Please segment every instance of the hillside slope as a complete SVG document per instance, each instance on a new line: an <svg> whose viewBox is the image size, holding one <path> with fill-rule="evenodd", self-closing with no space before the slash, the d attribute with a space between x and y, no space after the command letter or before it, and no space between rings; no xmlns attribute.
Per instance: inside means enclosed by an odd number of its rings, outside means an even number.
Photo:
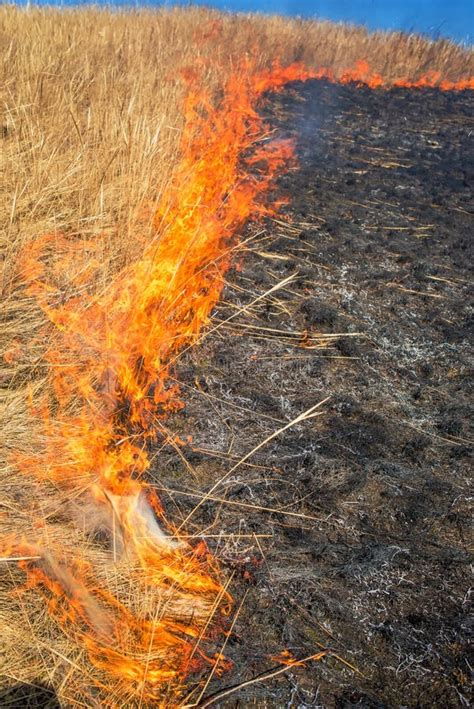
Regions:
<svg viewBox="0 0 474 709"><path fill-rule="evenodd" d="M238 611L234 635L229 635L224 654L234 660L234 671L214 675L205 695L273 667L271 656L287 648L298 658L322 646L339 655L264 683L254 683L220 704L386 706L399 703L457 706L466 697L464 599L467 453L472 439L467 416L469 300L471 94L436 90L375 90L316 81L291 87L265 112L277 138L296 138L298 161L281 179L274 196L288 200L279 219L234 235L244 244L209 332L195 350L186 352L177 371L187 408L170 419L164 446L150 451L156 463L151 478L175 526L191 515L184 529L194 550L202 536L222 564ZM0 7L0 38L2 67L0 252L2 310L0 334L0 542L0 586L0 705L43 704L87 707L118 690L99 683L80 639L57 624L59 605L31 589L24 591L25 575L10 550L11 539L47 537L44 557L60 579L70 578L48 553L72 547L80 563L85 547L104 584L141 618L157 612L156 597L137 588L134 566L92 515L92 533L83 523L90 508L75 508L81 485L97 472L92 464L69 495L55 481L35 480L19 471L19 451L37 461L45 436L27 402L52 381L45 353L53 328L25 285L21 268L43 237L51 248L44 257L64 289L53 294L62 305L78 292L87 306L90 294L100 294L159 237L156 214L179 163L186 93L218 99L234 67L301 61L347 82L347 71L362 60L389 85L398 79L454 82L474 76L474 52L447 42L429 42L416 36L369 34L360 28L271 17L226 15L202 9L120 12L90 8L66 11ZM285 431L228 474L241 457L310 406L328 397L317 419ZM143 691L132 672L131 685L142 706ZM66 258L65 242L75 245L78 259ZM148 671L150 645L140 659ZM202 495L217 483L213 501ZM264 296L287 276L292 281ZM179 433L181 447L167 445Z"/></svg>

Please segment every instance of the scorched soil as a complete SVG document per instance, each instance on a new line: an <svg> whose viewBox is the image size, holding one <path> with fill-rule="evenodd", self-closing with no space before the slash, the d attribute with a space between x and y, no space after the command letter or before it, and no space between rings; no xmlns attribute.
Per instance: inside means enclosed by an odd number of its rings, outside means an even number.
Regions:
<svg viewBox="0 0 474 709"><path fill-rule="evenodd" d="M238 459L310 406L328 397L319 417L290 428L256 452L214 491L193 517L188 533L202 533L229 577L236 604L247 594L225 652L234 667L209 684L207 697L279 666L271 657L286 648L296 657L308 656L322 647L331 651L325 659L241 689L212 705L222 707L468 707L469 472L472 431L469 421L472 315L472 164L474 128L472 92L451 93L434 90L378 90L315 81L293 85L266 110L276 138L295 137L299 163L279 179L278 194L290 200L279 216L261 228L250 226L213 323L214 330L182 360L177 372L187 407L172 421L175 429L194 438L179 454L171 447L160 450L152 477L172 519L179 522ZM257 298L291 274L295 278L283 288L252 304Z"/></svg>

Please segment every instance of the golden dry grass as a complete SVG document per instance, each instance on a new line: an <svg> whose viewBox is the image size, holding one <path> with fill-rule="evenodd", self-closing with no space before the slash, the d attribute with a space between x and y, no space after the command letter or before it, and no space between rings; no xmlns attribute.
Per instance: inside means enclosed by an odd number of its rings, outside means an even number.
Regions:
<svg viewBox="0 0 474 709"><path fill-rule="evenodd" d="M181 107L186 85L179 77L179 72L202 63L202 77L206 87L217 90L234 65L249 52L264 66L278 57L284 63L299 59L311 67L326 66L340 72L363 58L387 79L406 76L416 79L428 70L439 70L446 79L455 80L474 74L474 54L447 41L430 42L416 36L375 33L347 26L274 17L225 15L205 9L116 12L88 8L79 10L23 9L6 6L0 8L1 113L0 122L1 155L0 250L2 305L0 340L0 425L3 445L0 454L0 534L30 529L31 519L22 515L25 500L35 492L16 472L10 458L12 450L30 447L33 437L26 402L26 383L40 387L44 376L41 343L35 337L45 325L44 317L34 301L24 293L18 278L22 250L39 235L51 232L74 234L79 238L98 238L101 246L101 280L105 284L121 266L136 255L151 232L151 216L175 163L182 122ZM54 686L67 705L90 706L88 665L83 652L54 627L41 600L30 593L16 601L6 594L22 581L15 564L0 562L0 592L4 588L0 605L0 688L18 681L45 682ZM80 539L68 520L58 518L49 530L72 546ZM38 516L56 513L55 489L45 487L44 498L37 503ZM124 585L123 594L129 593L119 567L109 584Z"/></svg>

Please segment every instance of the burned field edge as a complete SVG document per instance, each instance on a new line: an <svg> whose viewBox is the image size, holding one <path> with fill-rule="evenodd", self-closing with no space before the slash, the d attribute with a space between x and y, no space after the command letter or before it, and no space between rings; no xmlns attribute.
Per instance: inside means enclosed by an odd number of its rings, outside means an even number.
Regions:
<svg viewBox="0 0 474 709"><path fill-rule="evenodd" d="M225 470L274 431L328 395L323 416L290 430L261 450L220 486L195 514L188 533L203 533L229 574L234 573L233 592L238 600L249 590L226 651L235 669L209 685L208 695L256 675L273 665L268 657L286 647L298 658L312 653L320 643L358 669L358 673L334 657L286 673L283 677L242 689L215 706L468 706L467 585L469 523L468 482L472 432L469 422L469 376L472 370L468 339L472 331L470 186L472 182L472 94L427 90L376 91L315 81L292 86L266 110L277 137L295 137L299 163L279 180L278 191L291 199L284 216L258 231L250 227L246 249L231 275L214 323L218 324L292 273L294 281L221 327L181 360L177 374L187 406L174 420L177 429L193 435L193 443L184 452L188 465L171 449L160 450L152 477L172 519L184 518Z"/></svg>
<svg viewBox="0 0 474 709"><path fill-rule="evenodd" d="M292 282L215 331L183 359L177 372L188 407L171 423L183 434L193 434L193 444L178 455L172 449L158 450L152 477L173 521L184 519L203 495L240 457L305 409L330 395L321 418L294 428L262 449L215 491L215 498L201 505L188 532L202 534L223 563L237 601L246 600L225 650L235 669L209 684L207 695L259 674L273 664L271 656L286 647L298 657L310 654L320 645L331 649L335 656L270 681L245 688L219 705L393 706L459 706L467 701L466 627L465 623L468 527L467 486L469 444L468 396L470 311L469 263L470 95L423 91L378 92L315 82L290 88L267 112L277 138L291 136L297 139L300 164L281 178L276 194L291 198L284 216L260 229L249 227L245 250L229 278L224 298L216 313L216 326L290 275ZM56 701L47 685L31 692L24 685L4 694L3 701Z"/></svg>

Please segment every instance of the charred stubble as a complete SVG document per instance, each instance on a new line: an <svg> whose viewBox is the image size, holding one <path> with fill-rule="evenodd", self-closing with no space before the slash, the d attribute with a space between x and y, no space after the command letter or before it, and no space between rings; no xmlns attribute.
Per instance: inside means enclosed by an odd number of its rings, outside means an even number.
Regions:
<svg viewBox="0 0 474 709"><path fill-rule="evenodd" d="M190 492L176 457L169 451L167 465L161 457L159 479L172 490L166 498L186 513L217 473L224 458L237 458L279 425L327 394L331 396L323 417L292 430L255 456L249 466L213 494L222 502L207 502L200 510L199 523L235 534L234 540L213 544L217 554L240 576L241 592L251 587L227 652L236 665L232 679L239 683L269 667L268 653L287 647L297 656L307 656L319 642L358 668L360 675L332 657L264 684L243 688L237 696L245 705L283 706L294 700L306 706L366 707L415 706L463 706L468 696L466 652L468 632L466 614L469 523L468 474L472 435L469 406L472 253L470 203L472 180L471 93L447 94L433 90L370 91L364 88L332 86L323 81L294 85L268 110L278 134L297 138L299 167L281 177L280 188L290 199L285 219L268 223L243 261L243 268L232 273L216 319L223 320L235 309L289 274L297 274L292 285L209 339L183 363L180 375L189 386L185 426L195 436L189 457L198 477ZM231 697L221 706L235 706Z"/></svg>

